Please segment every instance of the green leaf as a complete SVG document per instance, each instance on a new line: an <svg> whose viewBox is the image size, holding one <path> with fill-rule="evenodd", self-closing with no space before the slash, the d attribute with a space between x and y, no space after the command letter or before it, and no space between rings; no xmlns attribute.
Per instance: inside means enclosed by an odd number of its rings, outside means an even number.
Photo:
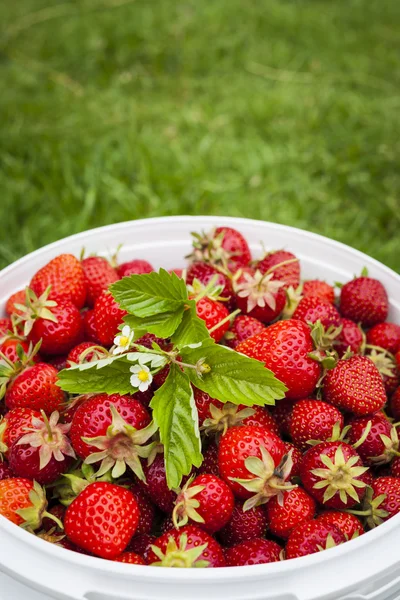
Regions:
<svg viewBox="0 0 400 600"><path fill-rule="evenodd" d="M130 368L134 363L127 360L126 355L82 364L63 370L58 373L58 378L57 385L66 392L82 394L83 393L97 393L104 392L110 394L114 393L127 394L133 394L137 390L130 385Z"/></svg>
<svg viewBox="0 0 400 600"><path fill-rule="evenodd" d="M197 316L195 302L192 300L187 303L190 308L184 311L182 321L172 337L172 342L179 348L192 343L200 342L210 337L210 336L204 321Z"/></svg>
<svg viewBox="0 0 400 600"><path fill-rule="evenodd" d="M179 486L183 475L189 474L193 465L199 467L202 461L201 445L198 422L198 416L194 400L193 391L188 378L176 364L172 364L166 382L156 391L150 405L153 410L153 418L159 428L161 441L164 445L166 471L168 488L175 488Z"/></svg>
<svg viewBox="0 0 400 600"><path fill-rule="evenodd" d="M168 312L150 316L145 318L140 318L133 315L128 315L124 317L124 322L133 329L135 336L135 340L141 337L146 333L151 333L161 338L168 338L175 332L182 320L184 309L182 305L182 307L173 312Z"/></svg>
<svg viewBox="0 0 400 600"><path fill-rule="evenodd" d="M283 398L287 389L263 363L254 359L247 357L228 348L216 344L211 338L199 344L182 348L180 353L184 363L195 364L202 359L210 367L210 371L201 375L194 369L184 369L193 385L206 392L212 397L224 402L230 402L236 404L243 404L247 406L258 405L273 405L277 399Z"/></svg>
<svg viewBox="0 0 400 600"><path fill-rule="evenodd" d="M137 317L144 318L162 313L173 313L184 306L188 299L188 296L185 282L174 273L169 273L163 269L159 271L140 275L132 275L121 279L110 286L111 293L122 309Z"/></svg>

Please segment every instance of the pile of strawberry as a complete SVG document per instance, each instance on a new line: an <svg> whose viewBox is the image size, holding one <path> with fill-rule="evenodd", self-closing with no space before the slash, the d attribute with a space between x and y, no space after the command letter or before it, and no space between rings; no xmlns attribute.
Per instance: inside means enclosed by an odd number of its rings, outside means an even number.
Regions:
<svg viewBox="0 0 400 600"><path fill-rule="evenodd" d="M124 277L154 272L151 264L141 259L118 265L96 255L80 260L69 254L60 255L34 274L28 288L12 295L6 305L7 316L0 320L0 514L45 540L74 551L121 562L178 567L215 567L260 564L303 556L339 545L386 521L400 511L400 453L396 421L400 419L400 326L388 321L388 296L382 284L365 273L341 286L336 298L334 287L320 280L301 281L299 260L288 250L273 251L253 261L247 242L237 230L220 227L206 235L196 235L188 268L174 272L185 280L197 311L215 342L261 362L287 387L286 396L273 407L239 405L214 399L197 387L193 388L204 461L171 490L168 484L162 446L152 419L151 399L168 377L169 365L152 376L147 366L130 369L139 391L133 394L66 394L57 383L59 371L81 363L90 363L128 352L134 343L131 328L121 326L126 315L110 293L109 286ZM148 333L135 340L140 346L168 351L171 341Z"/></svg>

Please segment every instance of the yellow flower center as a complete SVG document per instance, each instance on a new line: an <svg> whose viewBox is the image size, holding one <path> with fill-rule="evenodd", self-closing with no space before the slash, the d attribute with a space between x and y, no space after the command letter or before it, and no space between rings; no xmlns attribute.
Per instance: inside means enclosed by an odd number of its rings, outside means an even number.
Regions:
<svg viewBox="0 0 400 600"><path fill-rule="evenodd" d="M147 371L141 370L143 371L139 371L137 376L141 382L145 382L148 381L149 377L149 373Z"/></svg>
<svg viewBox="0 0 400 600"><path fill-rule="evenodd" d="M119 345L125 347L129 344L129 338L126 336L121 336L120 338Z"/></svg>

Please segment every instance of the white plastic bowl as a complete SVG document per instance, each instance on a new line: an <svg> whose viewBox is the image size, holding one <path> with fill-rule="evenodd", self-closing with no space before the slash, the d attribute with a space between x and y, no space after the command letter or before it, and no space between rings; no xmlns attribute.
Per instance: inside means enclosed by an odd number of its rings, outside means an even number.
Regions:
<svg viewBox="0 0 400 600"><path fill-rule="evenodd" d="M43 541L17 527L0 516L0 600L43 600L51 598L70 600L177 600L199 599L218 600L222 597L238 600L398 600L400 596L400 515L365 535L331 550L291 561L248 567L196 570L165 569L154 567L143 567L111 562L71 552ZM400 276L373 259L347 246L308 232L280 225L252 220L220 217L168 217L128 222L104 227L73 236L45 247L12 264L0 273L0 314L9 295L27 284L35 271L59 253L68 252L78 255L84 245L87 253L114 251L121 243L120 260L146 258L157 267L182 267L191 246L191 230L207 230L214 226L227 225L239 229L249 241L254 255L261 254L260 240L268 248L287 247L301 259L303 278L321 278L330 282L347 280L367 266L371 276L380 279L390 295L390 319L400 323Z"/></svg>

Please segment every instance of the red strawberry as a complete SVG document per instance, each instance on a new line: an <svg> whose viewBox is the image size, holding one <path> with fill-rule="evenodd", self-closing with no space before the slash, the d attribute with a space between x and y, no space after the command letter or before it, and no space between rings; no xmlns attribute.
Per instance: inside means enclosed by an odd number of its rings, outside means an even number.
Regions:
<svg viewBox="0 0 400 600"><path fill-rule="evenodd" d="M398 421L400 420L400 387L398 387L393 394L390 399L390 408L391 414L397 422Z"/></svg>
<svg viewBox="0 0 400 600"><path fill-rule="evenodd" d="M362 500L366 490L366 474L368 468L364 467L360 457L350 445L339 441L335 442L323 442L311 448L304 454L300 472L300 478L307 492L318 502L326 507L337 509L350 508Z"/></svg>
<svg viewBox="0 0 400 600"><path fill-rule="evenodd" d="M336 366L328 372L324 380L324 384L323 391L325 399L332 404L343 410L348 411L360 416L369 414L379 411L385 404L387 399L383 382L380 373L374 364L368 357L360 356L354 356L346 360L340 360Z"/></svg>
<svg viewBox="0 0 400 600"><path fill-rule="evenodd" d="M303 522L312 519L315 513L316 507L315 503L312 497L299 487L294 489L284 492L280 503L277 497L272 498L265 507L267 519L268 529L272 534L285 539L288 538L293 529Z"/></svg>
<svg viewBox="0 0 400 600"><path fill-rule="evenodd" d="M395 362L392 357L387 351L376 348L367 348L368 354L368 358L370 358L380 373L385 389L387 396L390 397L394 392L400 383L399 371Z"/></svg>
<svg viewBox="0 0 400 600"><path fill-rule="evenodd" d="M133 260L123 263L116 268L117 273L120 278L132 275L133 274L143 274L152 272L154 269L148 261L139 259L133 259Z"/></svg>
<svg viewBox="0 0 400 600"><path fill-rule="evenodd" d="M396 352L395 357L395 361L397 365L397 366L400 370L400 350Z"/></svg>
<svg viewBox="0 0 400 600"><path fill-rule="evenodd" d="M376 478L371 484L371 486L366 495L364 505L362 511L353 511L355 515L366 516L368 526L372 528L383 523L400 512L400 479L389 476Z"/></svg>
<svg viewBox="0 0 400 600"><path fill-rule="evenodd" d="M205 321L206 326L209 331L211 336L216 342L220 341L228 329L230 324L227 318L229 315L229 311L222 303L207 297L204 297L196 302L196 308L197 316ZM220 323L223 319L227 319L226 322L212 331L210 331Z"/></svg>
<svg viewBox="0 0 400 600"><path fill-rule="evenodd" d="M287 471L290 466L290 460L284 460L285 449L282 441L270 431L261 427L248 426L229 429L221 439L219 449L219 467L221 476L231 488L236 497L244 499L250 499L245 505L245 510L253 506L267 502L269 498L278 494L285 487L284 483L288 475ZM257 482L255 476L257 470Z"/></svg>
<svg viewBox="0 0 400 600"><path fill-rule="evenodd" d="M263 506L256 506L245 512L243 508L244 502L236 499L231 518L224 528L220 530L218 536L224 545L229 547L245 541L263 537L265 533L267 524L267 519Z"/></svg>
<svg viewBox="0 0 400 600"><path fill-rule="evenodd" d="M26 368L19 374L15 378L8 387L5 398L6 405L9 409L22 408L30 408L36 410L44 410L45 414L50 414L54 411L60 409L65 397L64 392L57 385L57 370L53 367L45 363L37 363L36 365Z"/></svg>
<svg viewBox="0 0 400 600"><path fill-rule="evenodd" d="M123 318L127 313L127 312L119 308L119 306L109 292L105 291L96 300L94 311L97 336L102 344L109 347L114 343L114 339L118 332L118 326L122 324Z"/></svg>
<svg viewBox="0 0 400 600"><path fill-rule="evenodd" d="M311 554L334 547L346 541L345 535L342 532L336 525L326 524L317 520L313 520L304 522L294 529L290 535L286 547L286 559L290 559Z"/></svg>
<svg viewBox="0 0 400 600"><path fill-rule="evenodd" d="M201 262L194 262L188 267L186 277L186 282L189 286L193 284L194 279L197 279L203 286L207 286L212 281L215 286L222 286L222 290L220 296L228 301L232 302L233 294L232 283L228 276L225 275L209 263Z"/></svg>
<svg viewBox="0 0 400 600"><path fill-rule="evenodd" d="M95 314L94 309L86 311L82 313L84 333L84 338L94 342L95 343L100 343L98 338L96 326L95 321Z"/></svg>
<svg viewBox="0 0 400 600"><path fill-rule="evenodd" d="M67 509L64 522L65 532L69 539L79 547L103 558L113 559L121 554L125 549L136 530L139 520L139 509L133 494L128 490L120 486L105 482L95 482L87 486L77 497Z"/></svg>
<svg viewBox="0 0 400 600"><path fill-rule="evenodd" d="M298 400L285 399L281 399L271 410L275 421L278 425L279 430L282 437L290 436L290 424L294 407Z"/></svg>
<svg viewBox="0 0 400 600"><path fill-rule="evenodd" d="M273 278L280 281L284 282L286 288L290 286L297 288L300 282L300 264L293 253L283 250L277 250L269 253L261 260L257 263L257 267L263 274L268 271L273 273Z"/></svg>
<svg viewBox="0 0 400 600"><path fill-rule="evenodd" d="M155 514L155 508L153 504L148 497L137 484L129 487L130 490L134 496L139 508L139 520L135 535L147 534L151 532L153 525Z"/></svg>
<svg viewBox="0 0 400 600"><path fill-rule="evenodd" d="M145 563L142 557L137 554L133 552L125 552L116 558L112 560L116 561L114 562L119 562L138 565L145 565Z"/></svg>
<svg viewBox="0 0 400 600"><path fill-rule="evenodd" d="M225 335L225 341L226 345L232 348L236 348L238 344L264 330L265 326L261 322L254 318L247 315L239 315L235 318L231 327Z"/></svg>
<svg viewBox="0 0 400 600"><path fill-rule="evenodd" d="M146 553L145 557L146 563L150 565L155 564L168 567L208 567L208 568L225 566L225 559L221 548L217 542L208 534L203 530L195 526L186 526L178 530L173 529L161 535L153 544L150 551Z"/></svg>
<svg viewBox="0 0 400 600"><path fill-rule="evenodd" d="M195 262L202 261L227 268L232 272L236 272L238 268L246 266L251 261L251 254L247 242L241 233L232 228L226 227L219 227L206 234L193 234L193 241L194 251L190 257Z"/></svg>
<svg viewBox="0 0 400 600"><path fill-rule="evenodd" d="M353 539L363 534L364 532L364 528L360 520L355 516L346 512L336 511L325 511L317 517L317 521L328 526L336 526L345 536L347 540Z"/></svg>
<svg viewBox="0 0 400 600"><path fill-rule="evenodd" d="M263 362L288 389L286 397L292 399L304 398L312 394L318 382L321 372L319 364L308 356L314 349L311 336L310 329L307 325L298 320L290 319L285 321L280 321L268 327L263 331L238 345L236 351Z"/></svg>
<svg viewBox="0 0 400 600"><path fill-rule="evenodd" d="M262 564L266 563L277 562L281 560L282 549L276 542L260 538L243 542L226 550L225 555L227 566L241 566Z"/></svg>
<svg viewBox="0 0 400 600"><path fill-rule="evenodd" d="M134 536L129 543L126 549L128 551L136 553L143 557L146 553L150 551L152 545L155 541L157 539L155 535L145 534L134 535Z"/></svg>
<svg viewBox="0 0 400 600"><path fill-rule="evenodd" d="M11 319L7 318L0 318L0 338L4 336L10 331L12 331L12 324Z"/></svg>
<svg viewBox="0 0 400 600"><path fill-rule="evenodd" d="M310 296L305 297L301 300L293 314L293 319L298 319L306 323L315 323L319 320L323 326L327 329L332 326L335 327L339 326L341 318L336 308L328 301L317 296Z"/></svg>
<svg viewBox="0 0 400 600"><path fill-rule="evenodd" d="M14 442L18 441L27 431L32 425L32 418L42 419L41 413L39 411L28 408L15 408L7 412L3 420L0 420L0 452L8 456L8 450Z"/></svg>
<svg viewBox="0 0 400 600"><path fill-rule="evenodd" d="M115 394L111 395L99 394L89 398L78 407L73 417L70 435L73 447L77 454L89 464L102 461L99 472L104 474L111 469L114 477L119 477L124 473L127 464L140 478L144 478L140 459L145 451L143 445L151 436L154 432L154 428L149 430L150 417L147 411L135 397Z"/></svg>
<svg viewBox="0 0 400 600"><path fill-rule="evenodd" d="M30 349L30 345L26 340L22 340L17 338L7 338L0 346L0 352L9 360L13 363L17 363L20 359L17 350L18 346L20 346L25 354L29 354ZM32 358L33 362L38 362L40 358L38 354L35 354Z"/></svg>
<svg viewBox="0 0 400 600"><path fill-rule="evenodd" d="M240 280L235 285L236 299L236 303L239 309L245 314L267 324L275 320L282 312L286 302L286 296L283 290L283 282L275 279L273 273L262 274L258 269L254 274L244 273Z"/></svg>
<svg viewBox="0 0 400 600"><path fill-rule="evenodd" d="M0 460L0 481L7 479L8 479L14 476L11 470L6 462Z"/></svg>
<svg viewBox="0 0 400 600"><path fill-rule="evenodd" d="M316 280L309 280L304 282L303 286L302 293L304 297L311 296L316 296L334 304L335 298L334 288L328 284L324 281Z"/></svg>
<svg viewBox="0 0 400 600"><path fill-rule="evenodd" d="M400 479L400 457L395 457L392 462L390 468L390 475L392 475L394 477L399 477ZM1 462L0 465L1 467Z"/></svg>
<svg viewBox="0 0 400 600"><path fill-rule="evenodd" d="M375 415L357 418L350 421L351 427L347 435L350 443L356 448L358 453L365 464L371 466L377 466L389 463L395 456L399 455L399 442L396 427L392 426L384 416L379 413Z"/></svg>
<svg viewBox="0 0 400 600"><path fill-rule="evenodd" d="M388 322L380 323L371 328L367 333L367 343L373 345L378 346L394 354L400 349L400 325Z"/></svg>
<svg viewBox="0 0 400 600"><path fill-rule="evenodd" d="M41 526L42 519L46 516L51 517L49 513L46 512L47 504L45 493L38 483L28 479L16 477L12 477L0 481L0 514L15 524L35 530Z"/></svg>
<svg viewBox="0 0 400 600"><path fill-rule="evenodd" d="M305 399L297 402L294 406L290 423L290 432L293 443L302 450L307 450L311 446L307 443L312 440L325 441L333 437L335 425L341 432L344 424L344 419L340 411L333 406L325 402L313 399Z"/></svg>
<svg viewBox="0 0 400 600"><path fill-rule="evenodd" d="M27 339L35 345L41 340L41 353L49 355L60 355L68 353L72 348L82 341L83 331L83 325L82 318L78 309L72 302L62 300L58 302L57 306L52 308L51 312L56 322L40 317L35 320Z"/></svg>
<svg viewBox="0 0 400 600"><path fill-rule="evenodd" d="M78 364L82 362L90 362L98 359L101 357L94 351L89 353L85 352L90 348L96 347L96 350L98 350L98 346L94 342L90 341L82 342L73 348L69 353L67 357L68 365L67 363L68 368L73 363ZM106 350L103 351L106 353Z"/></svg>
<svg viewBox="0 0 400 600"><path fill-rule="evenodd" d="M211 534L216 532L226 525L231 518L234 506L234 498L230 489L224 481L212 474L203 474L198 476L192 481L187 482L177 496L173 513L173 523L178 527L186 525L189 521L194 522Z"/></svg>
<svg viewBox="0 0 400 600"><path fill-rule="evenodd" d="M303 455L301 451L293 444L289 442L284 442L285 449L285 453L288 454L291 452L291 458L293 465L291 470L288 477L292 480L299 476L300 471L300 467L302 460Z"/></svg>
<svg viewBox="0 0 400 600"><path fill-rule="evenodd" d="M216 443L211 443L205 451L203 449L203 459L202 463L200 467L197 471L199 475L207 473L212 474L219 477L219 470L218 455L219 451Z"/></svg>
<svg viewBox="0 0 400 600"><path fill-rule="evenodd" d="M18 304L25 305L26 292L24 288L24 290L20 290L11 295L7 301L5 309L8 315L21 315L21 311L14 305Z"/></svg>
<svg viewBox="0 0 400 600"><path fill-rule="evenodd" d="M86 299L86 291L84 273L80 261L70 254L61 254L52 260L38 271L33 277L29 286L38 296L42 295L49 286L51 286L49 298L58 302L65 300L72 303L79 309L83 307Z"/></svg>
<svg viewBox="0 0 400 600"><path fill-rule="evenodd" d="M55 516L62 524L65 517L66 507L60 504L56 504L48 511L51 515ZM63 531L58 524L48 517L45 517L42 522L42 527L44 531L48 532L55 529L59 532Z"/></svg>
<svg viewBox="0 0 400 600"><path fill-rule="evenodd" d="M378 280L363 276L355 279L343 285L341 290L340 303L340 311L342 316L361 324L364 327L369 327L385 321L388 315L388 299L386 290Z"/></svg>
<svg viewBox="0 0 400 600"><path fill-rule="evenodd" d="M359 354L363 343L363 335L359 326L352 320L343 318L341 321L342 328L339 334L334 341L334 348L341 357L348 349L355 354Z"/></svg>
<svg viewBox="0 0 400 600"><path fill-rule="evenodd" d="M27 432L10 447L9 454L10 467L17 476L34 480L43 485L52 483L67 471L75 455L67 435L71 425L58 424L59 412L53 412L48 421L46 417L39 418L32 417L32 423Z"/></svg>
<svg viewBox="0 0 400 600"><path fill-rule="evenodd" d="M142 488L156 506L166 513L172 513L172 512L176 498L176 492L168 488L164 462L164 456L161 454L157 454L151 465L143 465L143 468L145 476L145 482L139 482L140 487Z"/></svg>
<svg viewBox="0 0 400 600"><path fill-rule="evenodd" d="M91 256L82 260L81 263L84 274L85 285L87 293L86 298L86 303L89 307L93 307L96 300L101 294L104 291L108 289L109 285L120 279L116 271L105 258L98 256Z"/></svg>

